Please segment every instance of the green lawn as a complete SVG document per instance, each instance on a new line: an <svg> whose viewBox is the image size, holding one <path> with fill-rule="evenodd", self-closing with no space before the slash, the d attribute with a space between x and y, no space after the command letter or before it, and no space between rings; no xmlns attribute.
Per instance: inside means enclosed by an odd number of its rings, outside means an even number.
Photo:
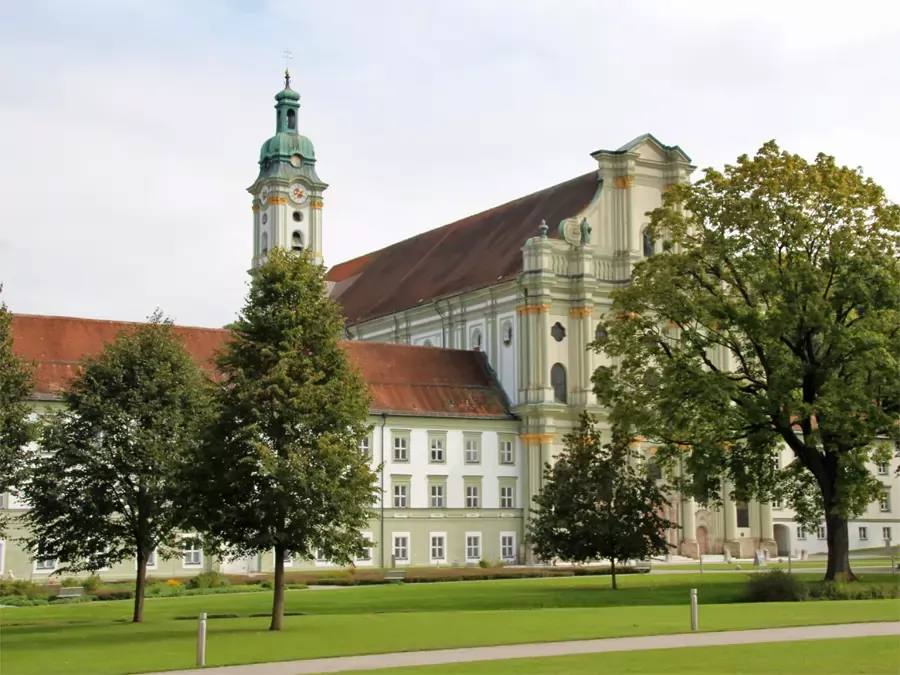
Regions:
<svg viewBox="0 0 900 675"><path fill-rule="evenodd" d="M699 589L702 630L722 630L900 619L900 600L750 604L728 604L740 601L748 574L723 575L647 575L622 577L620 591L611 591L609 577L491 581L364 587L324 591L287 592L286 611L306 614L287 617L282 633L268 633L268 618L248 615L270 611L271 593L147 599L145 624L129 625L131 602L122 601L0 610L0 671L5 675L48 673L106 675L190 667L194 659L196 620L177 620L179 616L195 617L203 611L213 614L239 614L242 618L209 620L208 664L219 665L397 651L684 632L690 628L687 601L691 586ZM890 575L867 575L873 582L891 579Z"/></svg>
<svg viewBox="0 0 900 675"><path fill-rule="evenodd" d="M592 675L599 673L609 675L642 675L662 673L669 675L693 675L699 673L742 675L796 675L800 673L815 673L819 675L896 675L900 661L900 641L895 637L868 637L824 641L820 640L713 647L683 648L532 659L522 659L372 671L355 671L354 675Z"/></svg>
<svg viewBox="0 0 900 675"><path fill-rule="evenodd" d="M872 558L856 560L851 560L851 569L863 567L883 567L890 570L891 561L889 557L883 558ZM752 563L704 563L703 570L734 570L736 565L740 565L743 570L754 569ZM688 563L668 564L656 563L652 568L656 570L699 570L699 562L695 563ZM794 569L825 569L828 561L823 560L792 561L790 567ZM782 569L787 570L789 566L787 562L781 563L769 561L767 569Z"/></svg>

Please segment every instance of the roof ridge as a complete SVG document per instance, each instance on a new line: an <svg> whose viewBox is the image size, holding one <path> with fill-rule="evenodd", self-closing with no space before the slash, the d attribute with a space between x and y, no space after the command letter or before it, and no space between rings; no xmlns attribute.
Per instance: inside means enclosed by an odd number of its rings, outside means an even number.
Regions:
<svg viewBox="0 0 900 675"><path fill-rule="evenodd" d="M13 312L13 317L40 319L46 319L82 322L125 325L147 325L149 321L138 321L107 319L103 319L57 315L48 315ZM224 332L229 332L227 328L222 327L218 328L172 323L173 327L177 329L187 329L197 331Z"/></svg>

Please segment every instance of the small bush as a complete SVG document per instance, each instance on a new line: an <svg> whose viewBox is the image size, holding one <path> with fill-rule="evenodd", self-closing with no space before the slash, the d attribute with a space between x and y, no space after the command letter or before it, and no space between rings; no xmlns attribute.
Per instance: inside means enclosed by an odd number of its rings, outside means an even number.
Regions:
<svg viewBox="0 0 900 675"><path fill-rule="evenodd" d="M223 575L216 571L208 571L200 574L187 580L185 584L187 588L196 589L205 589L216 588L230 585L229 580Z"/></svg>
<svg viewBox="0 0 900 675"><path fill-rule="evenodd" d="M490 562L486 559L485 558L481 558L478 563L479 568L484 569L489 569L491 566Z"/></svg>
<svg viewBox="0 0 900 675"><path fill-rule="evenodd" d="M10 580L0 580L0 597L16 596L32 600L44 597L48 594L46 588L28 581L22 580L8 581Z"/></svg>
<svg viewBox="0 0 900 675"><path fill-rule="evenodd" d="M92 575L83 580L82 581L81 585L86 592L91 592L96 590L100 588L102 584L102 580L98 575Z"/></svg>
<svg viewBox="0 0 900 675"><path fill-rule="evenodd" d="M781 570L774 570L764 573L754 573L748 581L747 598L749 602L786 602L801 601L809 598L809 591L805 585L792 575Z"/></svg>
<svg viewBox="0 0 900 675"><path fill-rule="evenodd" d="M50 601L46 598L31 598L21 595L10 595L8 596L0 596L0 606L23 607L47 605Z"/></svg>
<svg viewBox="0 0 900 675"><path fill-rule="evenodd" d="M270 580L265 580L260 583L261 588L265 589L270 590L274 588L274 581Z"/></svg>
<svg viewBox="0 0 900 675"><path fill-rule="evenodd" d="M99 600L117 600L134 599L134 590L114 589L100 588L90 593Z"/></svg>
<svg viewBox="0 0 900 675"><path fill-rule="evenodd" d="M71 576L62 578L59 582L60 587L76 587L82 585L82 580Z"/></svg>

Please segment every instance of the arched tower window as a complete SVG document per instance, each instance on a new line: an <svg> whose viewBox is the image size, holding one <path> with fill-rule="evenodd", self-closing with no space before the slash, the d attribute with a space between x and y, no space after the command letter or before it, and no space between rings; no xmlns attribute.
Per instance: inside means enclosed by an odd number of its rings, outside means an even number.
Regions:
<svg viewBox="0 0 900 675"><path fill-rule="evenodd" d="M298 252L303 251L304 246L302 233L299 231L294 231L292 235L292 250Z"/></svg>
<svg viewBox="0 0 900 675"><path fill-rule="evenodd" d="M561 363L557 363L552 366L550 374L551 385L554 392L554 401L561 403L567 403L567 377L565 368Z"/></svg>
<svg viewBox="0 0 900 675"><path fill-rule="evenodd" d="M642 237L642 245L643 253L644 257L650 257L654 254L655 250L654 242L649 228L643 230Z"/></svg>
<svg viewBox="0 0 900 675"><path fill-rule="evenodd" d="M267 232L263 232L261 238L261 247L262 255L266 255L268 251L268 236Z"/></svg>
<svg viewBox="0 0 900 675"><path fill-rule="evenodd" d="M296 129L296 114L294 110L290 109L287 112L287 129Z"/></svg>
<svg viewBox="0 0 900 675"><path fill-rule="evenodd" d="M471 333L471 346L473 350L480 351L483 345L482 333L479 328L474 328Z"/></svg>
<svg viewBox="0 0 900 675"><path fill-rule="evenodd" d="M508 321L505 321L502 327L502 342L505 347L509 347L512 343L513 337L513 330L512 323Z"/></svg>

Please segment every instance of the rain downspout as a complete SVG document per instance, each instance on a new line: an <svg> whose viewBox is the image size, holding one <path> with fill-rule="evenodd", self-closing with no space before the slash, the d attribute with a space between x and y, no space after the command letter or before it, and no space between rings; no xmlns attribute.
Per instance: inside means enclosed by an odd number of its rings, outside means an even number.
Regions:
<svg viewBox="0 0 900 675"><path fill-rule="evenodd" d="M381 491L380 528L380 541L382 564L382 568L386 568L385 561L386 544L384 539L385 535L384 513L385 509L384 482L385 460L385 434L384 432L387 419L387 413L382 413L381 438L380 486Z"/></svg>

